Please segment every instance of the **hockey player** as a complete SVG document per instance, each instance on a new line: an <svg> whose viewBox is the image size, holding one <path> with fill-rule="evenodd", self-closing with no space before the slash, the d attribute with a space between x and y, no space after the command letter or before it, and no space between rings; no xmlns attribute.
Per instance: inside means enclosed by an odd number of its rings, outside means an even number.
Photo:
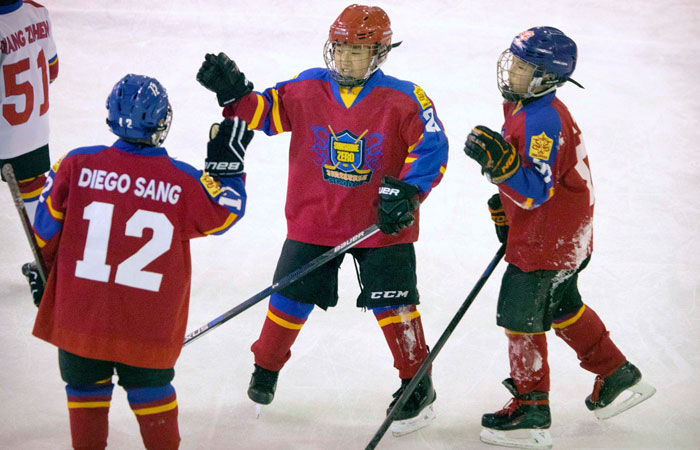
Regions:
<svg viewBox="0 0 700 450"><path fill-rule="evenodd" d="M0 0L0 104L2 108L0 119L0 167L10 163L15 173L29 219L33 221L39 195L46 179L45 174L50 168L49 141L49 84L55 80L58 74L58 60L49 13L45 7L31 0Z"/></svg>
<svg viewBox="0 0 700 450"><path fill-rule="evenodd" d="M428 354L419 312L414 243L418 237L418 206L442 177L447 164L448 142L432 101L418 85L385 75L380 68L393 48L391 25L388 15L381 8L353 4L344 9L331 26L324 50L326 68L313 68L262 92L252 92L253 86L225 54L207 54L196 79L216 94L225 116L238 116L248 121L250 127L272 135L291 131L286 213L288 232L273 279L277 280L376 222L384 234L374 235L349 251L358 265L361 290L356 306L372 310L389 346L402 383L393 401L402 393ZM338 270L343 259L341 255L280 292L272 295L259 339L251 346L256 362L247 395L258 404L269 404L273 399L279 373L291 355L291 347L315 305L325 310L337 304ZM395 418L392 431L402 435L426 425L434 417L432 405L436 397L429 374Z"/></svg>
<svg viewBox="0 0 700 450"><path fill-rule="evenodd" d="M503 383L514 397L504 409L492 414L483 414L481 440L491 444L528 448L549 448L552 444L548 429L551 423L548 395L550 386L545 332L551 329L576 351L581 367L596 374L593 392L585 400L585 405L601 419L612 417L653 395L655 389L642 383L640 371L630 363L612 341L603 323L590 306L583 304L577 287L578 275L589 263L592 247L594 197L588 159L579 128L565 106L556 96L556 89L569 81L579 86L571 77L577 62L577 44L559 30L551 27L535 27L520 33L500 56L498 63L498 85L503 96L505 121L500 134L483 126L477 126L468 136L464 152L482 166L482 171L500 190L488 203L501 242L508 240L505 259L509 264L503 277L498 303L497 324L505 328L509 344L510 376ZM528 437L516 437L511 430L528 430ZM612 402L625 391L631 394L625 401Z"/></svg>
<svg viewBox="0 0 700 450"><path fill-rule="evenodd" d="M104 449L107 444L108 414L113 389L112 376L115 370L139 424L146 449L176 449L179 444L177 393L172 385L175 363L181 350L187 321L191 273L189 239L225 232L242 218L246 204L243 168L244 152L253 135L244 121L228 119L213 126L206 156L209 175L171 157L162 146L169 130L172 113L166 91L155 78L129 74L119 81L107 98L108 126L119 138L113 145L75 148L53 165L40 199L34 230L50 271L32 334L58 347L60 372L66 385L73 448L79 449Z"/></svg>

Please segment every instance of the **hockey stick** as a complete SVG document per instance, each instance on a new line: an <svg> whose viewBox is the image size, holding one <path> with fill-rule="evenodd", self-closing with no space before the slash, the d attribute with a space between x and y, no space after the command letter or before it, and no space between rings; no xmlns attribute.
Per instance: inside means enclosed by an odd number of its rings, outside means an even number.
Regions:
<svg viewBox="0 0 700 450"><path fill-rule="evenodd" d="M373 235L379 231L378 225L373 225L357 234L335 247L320 255L293 272L287 275L247 300L233 308L196 330L186 335L183 346L188 344L251 307L272 294L286 287L304 276L310 272L345 252Z"/></svg>
<svg viewBox="0 0 700 450"><path fill-rule="evenodd" d="M17 180L14 173L13 167L9 163L2 166L2 173L8 184L14 203L16 209L19 215L28 241L36 263L40 278L45 285L47 276L46 266L33 232L32 225L27 213L21 194Z"/></svg>
<svg viewBox="0 0 700 450"><path fill-rule="evenodd" d="M432 363L482 288L505 253L505 243L499 249L480 278L467 297L422 364L393 407L386 416L386 418L365 449L366 450L374 450L391 424L396 413L401 410L413 392L427 372Z"/></svg>

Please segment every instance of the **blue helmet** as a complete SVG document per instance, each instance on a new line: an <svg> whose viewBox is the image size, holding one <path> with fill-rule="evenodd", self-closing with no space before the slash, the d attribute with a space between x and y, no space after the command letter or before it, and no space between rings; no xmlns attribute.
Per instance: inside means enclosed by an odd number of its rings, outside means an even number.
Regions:
<svg viewBox="0 0 700 450"><path fill-rule="evenodd" d="M115 84L106 101L106 107L108 111L107 123L113 133L127 141L153 146L162 144L167 136L172 117L172 111L165 88L154 78L140 75L128 74Z"/></svg>
<svg viewBox="0 0 700 450"><path fill-rule="evenodd" d="M540 26L523 31L514 38L509 48L502 54L498 64L499 88L506 99L511 101L517 99L540 96L552 91L566 82L570 81L580 87L582 86L570 78L575 69L577 60L577 47L574 41L557 28L546 26ZM509 76L505 72L510 71L513 64L513 57L530 64L534 68L530 87L526 93L520 92L513 88L513 83L509 81Z"/></svg>

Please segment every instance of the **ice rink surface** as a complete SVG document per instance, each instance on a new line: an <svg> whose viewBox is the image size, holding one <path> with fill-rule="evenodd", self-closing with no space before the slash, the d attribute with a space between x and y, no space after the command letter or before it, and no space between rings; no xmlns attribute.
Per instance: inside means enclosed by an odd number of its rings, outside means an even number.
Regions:
<svg viewBox="0 0 700 450"><path fill-rule="evenodd" d="M579 44L579 63L574 78L586 87L585 91L568 84L558 92L583 130L596 190L595 250L592 262L579 279L583 300L598 312L618 346L659 391L651 400L606 422L597 421L585 407L584 398L591 392L594 376L578 367L574 352L550 332L552 437L558 449L700 449L700 329L698 289L700 282L700 160L697 155L700 138L700 4L696 1L562 1L554 2L429 1L380 1L392 20L395 41L403 40L383 68L386 73L419 84L433 100L452 144L446 176L422 207L421 237L417 245L421 311L428 341L434 344L498 248L485 201L495 190L462 151L464 137L476 123L499 129L503 119L495 72L497 57L517 33L535 25L558 26ZM68 0L43 2L51 12L60 61L60 75L51 87L51 160L76 147L114 142L105 124L105 99L114 83L128 72L155 76L168 90L175 115L166 146L172 156L202 167L209 125L221 118L214 96L194 80L204 53L226 51L260 90L323 63L322 50L330 24L348 3L337 1L149 1ZM327 312L315 309L294 347L292 359L281 373L276 398L258 420L246 391L253 363L249 348L261 329L267 302L262 302L184 349L175 369L183 449L362 449L372 438L399 383L387 346L373 316L354 307L358 288L352 263L348 258L341 269L340 306ZM59 376L55 347L30 336L35 310L19 266L32 258L6 185L0 185L0 285L0 449L50 450L70 448L65 392ZM269 286L286 230L283 212L289 135L270 138L258 133L247 154L249 204L246 218L226 235L192 241L193 277L189 330L193 330ZM399 439L387 434L377 448L408 450L486 449L479 439L481 413L498 410L510 397L500 383L508 374L505 336L495 324L496 295L505 264L500 265L434 363L437 419L430 427ZM116 388L110 414L109 449L141 449L138 427L122 389Z"/></svg>

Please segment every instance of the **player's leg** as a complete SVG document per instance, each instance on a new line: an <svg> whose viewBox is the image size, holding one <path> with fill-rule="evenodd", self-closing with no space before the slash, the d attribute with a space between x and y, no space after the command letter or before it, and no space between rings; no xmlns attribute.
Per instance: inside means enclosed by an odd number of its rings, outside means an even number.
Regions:
<svg viewBox="0 0 700 450"><path fill-rule="evenodd" d="M552 326L557 336L561 338L575 351L580 362L580 366L596 375L593 392L586 398L586 404L589 410L593 410L599 418L607 418L620 413L653 395L655 389L641 382L641 373L635 366L627 361L624 355L613 342L603 322L591 307L583 304L577 285L578 275L586 266L589 260L588 258L577 271L569 273L560 271L560 279L555 288L553 295L556 307ZM616 398L626 390L630 390L631 396L616 405L612 405Z"/></svg>
<svg viewBox="0 0 700 450"><path fill-rule="evenodd" d="M401 386L396 392L387 412L391 409L427 357L428 353L421 317L417 307L419 299L416 283L416 262L413 244L402 244L387 247L363 249L353 249L352 253L360 265L360 279L362 290L358 300L358 306L371 309L383 333L390 350L401 381ZM428 425L435 416L433 406L436 396L430 372L427 373L402 409L395 414L392 432L396 435L406 434Z"/></svg>
<svg viewBox="0 0 700 450"><path fill-rule="evenodd" d="M46 180L45 173L50 169L49 149L48 145L46 145L27 153L7 160L0 160L0 167L7 163L11 164L13 168L29 219L33 225L34 217L39 197Z"/></svg>
<svg viewBox="0 0 700 450"><path fill-rule="evenodd" d="M146 449L151 450L174 450L179 447L180 439L178 420L178 407L175 388L170 384L174 377L174 369L153 369L137 367L117 363L116 368L119 378L119 385L126 389L128 402L138 422L143 442Z"/></svg>
<svg viewBox="0 0 700 450"><path fill-rule="evenodd" d="M248 392L249 398L258 404L269 404L273 400L279 372L291 356L291 348L302 328L306 322L315 304L325 309L337 304L338 268L342 261L342 256L323 265L278 293L272 295L265 320L259 338L250 346L256 360ZM313 245L287 239L283 247L274 276L274 282L282 278L328 250L329 247Z"/></svg>
<svg viewBox="0 0 700 450"><path fill-rule="evenodd" d="M67 383L66 387L72 443L74 449L103 449L107 447L108 427L108 415L113 391L112 376L114 370L113 363L85 358L59 349L59 365L62 379Z"/></svg>

